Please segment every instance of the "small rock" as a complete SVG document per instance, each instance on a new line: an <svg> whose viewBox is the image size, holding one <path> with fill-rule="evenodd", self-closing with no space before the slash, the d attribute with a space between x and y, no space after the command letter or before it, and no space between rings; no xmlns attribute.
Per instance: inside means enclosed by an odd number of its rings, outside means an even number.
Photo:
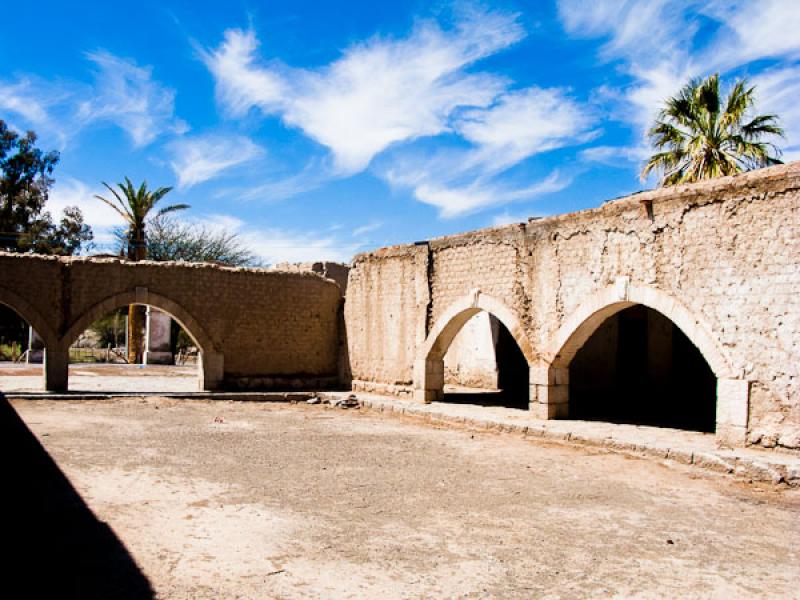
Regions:
<svg viewBox="0 0 800 600"><path fill-rule="evenodd" d="M219 416L216 416L214 419L214 423L223 423L225 422L223 417Z"/></svg>
<svg viewBox="0 0 800 600"><path fill-rule="evenodd" d="M309 404L314 405L319 404L321 403L321 399L318 397L313 397L307 400L308 405Z"/></svg>

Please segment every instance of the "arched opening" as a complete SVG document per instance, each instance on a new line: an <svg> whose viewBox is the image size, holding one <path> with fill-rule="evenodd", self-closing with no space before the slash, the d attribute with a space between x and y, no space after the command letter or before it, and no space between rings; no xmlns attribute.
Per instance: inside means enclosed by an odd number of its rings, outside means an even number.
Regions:
<svg viewBox="0 0 800 600"><path fill-rule="evenodd" d="M526 359L507 327L491 313L481 311L470 318L453 339L444 356L444 376L443 401L447 402L528 409L529 377L529 367Z"/></svg>
<svg viewBox="0 0 800 600"><path fill-rule="evenodd" d="M74 321L61 340L69 347L71 357L81 354L75 343L107 319L118 326L128 306L132 304L147 307L148 318L145 322L143 334L147 343L143 355L133 360L122 352L116 352L119 359L105 366L108 377L104 380L98 379L97 373L83 373L84 377L79 379L76 372L87 368L72 365L70 369L74 376L69 386L72 391L146 392L183 392L201 389L216 389L222 382L223 366L222 357L202 327L182 306L163 296L139 288L134 292L124 292L99 302ZM157 332L171 340L166 344L153 339ZM124 338L112 327L108 337Z"/></svg>
<svg viewBox="0 0 800 600"><path fill-rule="evenodd" d="M23 316L10 306L0 302L0 391L41 391L43 382L43 369L45 346L44 340Z"/></svg>
<svg viewBox="0 0 800 600"><path fill-rule="evenodd" d="M569 364L569 418L666 427L707 432L715 431L717 378L701 352L675 323L657 310L637 303L622 309L606 317L579 348Z"/></svg>
<svg viewBox="0 0 800 600"><path fill-rule="evenodd" d="M131 332L128 316L128 305L113 310L92 322L69 346L69 387L71 391L182 392L193 391L198 388L198 379L202 374L199 367L200 349L196 341L172 315L151 305L143 305L144 318L138 332ZM138 334L143 349L141 353L129 353L131 338Z"/></svg>
<svg viewBox="0 0 800 600"><path fill-rule="evenodd" d="M529 405L530 381L531 347L520 321L501 301L475 290L454 303L438 319L418 353L414 365L414 398L425 402L442 401L499 406L527 409Z"/></svg>

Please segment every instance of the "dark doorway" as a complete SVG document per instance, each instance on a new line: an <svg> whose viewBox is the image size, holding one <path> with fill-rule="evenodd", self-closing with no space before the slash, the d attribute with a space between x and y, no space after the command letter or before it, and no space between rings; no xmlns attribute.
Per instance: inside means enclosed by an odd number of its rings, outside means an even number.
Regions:
<svg viewBox="0 0 800 600"><path fill-rule="evenodd" d="M569 418L667 427L708 432L714 432L716 408L716 378L699 350L674 323L657 311L638 304L615 314L604 322L577 353L570 366Z"/></svg>
<svg viewBox="0 0 800 600"><path fill-rule="evenodd" d="M491 406L500 406L527 410L529 403L529 366L525 357L511 333L500 321L493 317L490 321L492 329L492 339L494 346L494 366L496 370L496 387L489 389L470 389L469 391L445 392L444 397L445 402Z"/></svg>

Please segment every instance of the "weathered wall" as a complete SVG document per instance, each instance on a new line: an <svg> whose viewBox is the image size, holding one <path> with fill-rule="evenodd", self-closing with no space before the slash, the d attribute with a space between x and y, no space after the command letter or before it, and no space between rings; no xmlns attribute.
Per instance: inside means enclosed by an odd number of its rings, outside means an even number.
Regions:
<svg viewBox="0 0 800 600"><path fill-rule="evenodd" d="M444 360L445 374L445 383L451 385L473 387L489 389L496 389L498 385L498 372L496 350L499 323L495 317L485 312L481 312L472 317L457 334L450 346Z"/></svg>
<svg viewBox="0 0 800 600"><path fill-rule="evenodd" d="M749 442L800 449L800 162L703 183L647 192L609 202L596 209L431 240L426 244L386 248L357 256L351 269L345 313L354 387L408 393L416 386L425 395L437 379L435 361L423 362L439 346L429 334L450 335L442 322L453 316L456 307L479 307L497 301L509 310L512 334L523 344L532 369L532 392L548 417L560 414L556 404L565 402L565 369L585 338L612 312L636 303L648 304L674 321L700 349L717 375L721 425L738 435L746 430Z"/></svg>
<svg viewBox="0 0 800 600"><path fill-rule="evenodd" d="M311 273L287 273L254 269L237 269L204 264L128 262L117 259L39 257L0 253L0 301L14 308L38 330L46 342L50 362L95 320L116 308L132 302L156 306L175 317L196 340L202 351L206 382L210 386L236 387L240 386L281 387L336 378L338 365L338 313L341 303L340 288L333 282Z"/></svg>

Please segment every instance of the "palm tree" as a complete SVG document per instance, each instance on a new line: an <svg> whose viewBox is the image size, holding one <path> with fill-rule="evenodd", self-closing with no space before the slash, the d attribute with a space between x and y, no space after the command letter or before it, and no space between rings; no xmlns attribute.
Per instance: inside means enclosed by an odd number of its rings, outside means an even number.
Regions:
<svg viewBox="0 0 800 600"><path fill-rule="evenodd" d="M130 260L137 261L147 259L146 230L146 223L155 206L172 188L163 187L150 191L145 180L137 190L126 176L125 183L117 183L120 193L103 181L102 184L114 195L112 200L98 195L94 196L114 209L124 220L128 226L127 241L127 255ZM129 310L128 360L132 363L141 361L143 346L144 307L137 305L130 305ZM173 204L160 209L152 217L158 217L168 213L189 208L188 204Z"/></svg>
<svg viewBox="0 0 800 600"><path fill-rule="evenodd" d="M651 156L641 173L643 181L651 171L661 172L660 186L689 183L781 163L777 158L781 152L773 143L762 141L766 136L783 136L783 129L779 127L777 116L769 114L752 116L755 86L749 86L746 80L738 81L725 99L720 97L718 73L703 79L693 79L674 97L667 100L648 136L658 151ZM771 150L776 156L770 155Z"/></svg>

